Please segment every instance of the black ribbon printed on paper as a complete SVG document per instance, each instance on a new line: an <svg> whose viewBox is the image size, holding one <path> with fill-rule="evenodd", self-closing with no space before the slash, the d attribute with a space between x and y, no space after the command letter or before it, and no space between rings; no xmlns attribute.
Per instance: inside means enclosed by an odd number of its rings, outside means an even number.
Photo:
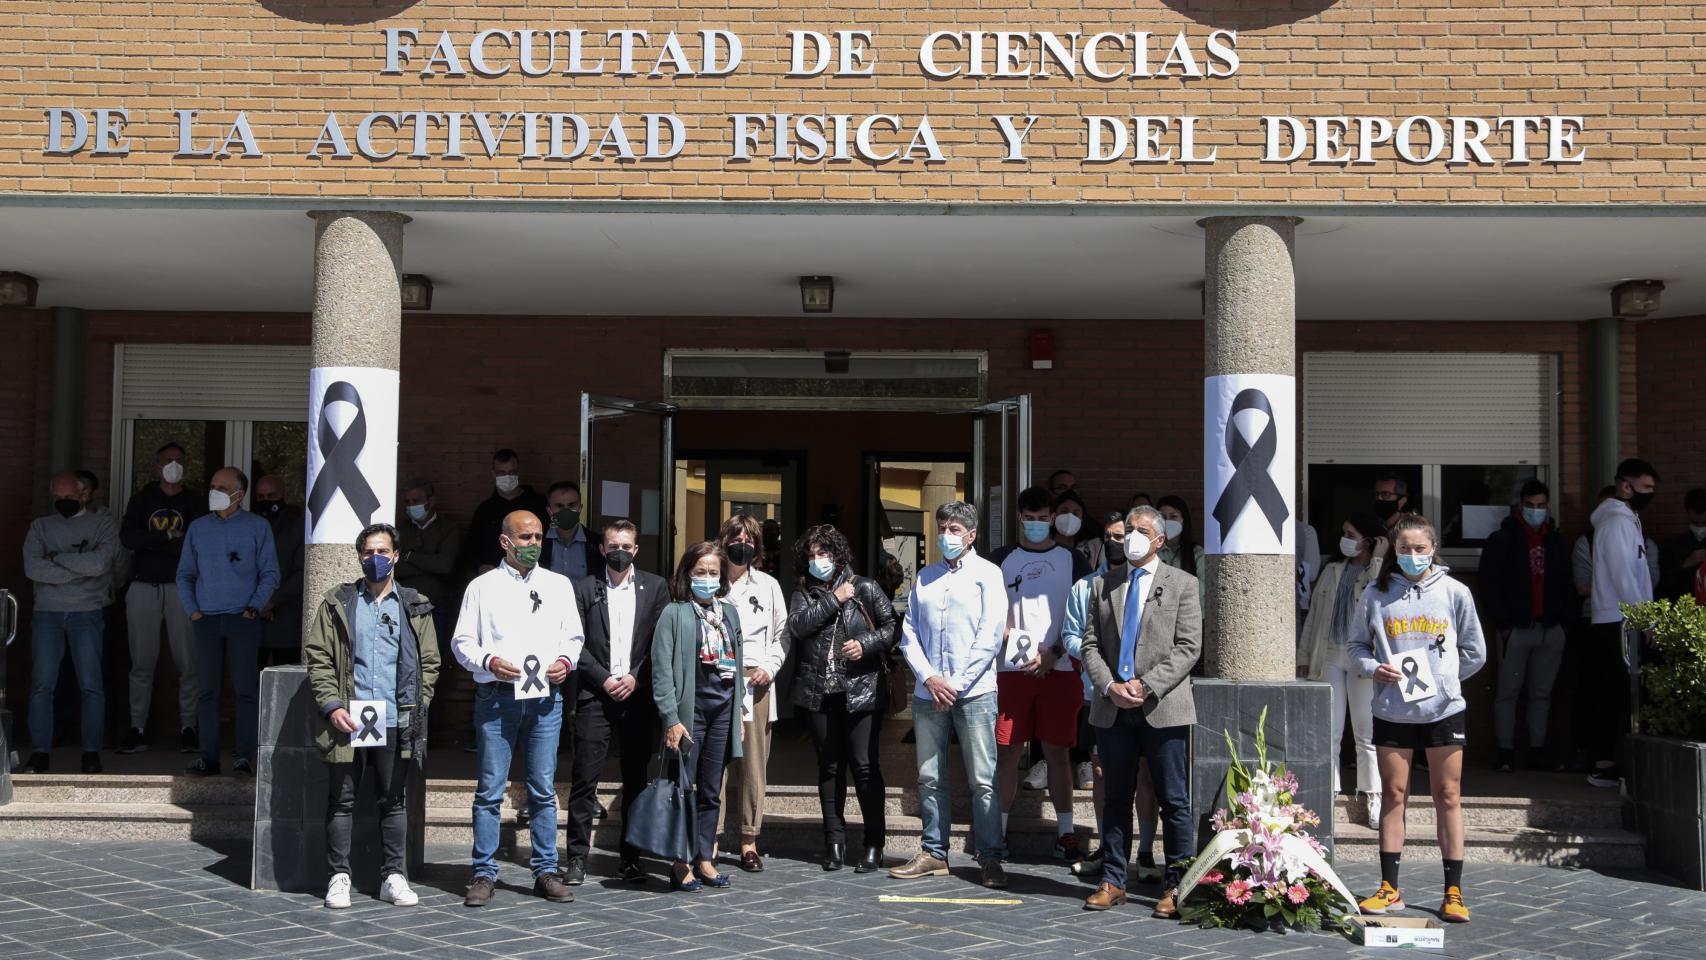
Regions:
<svg viewBox="0 0 1706 960"><path fill-rule="evenodd" d="M375 707L370 705L362 707L360 716L361 726L356 739L364 741L369 740L378 741L383 740L383 734L378 728L379 715Z"/></svg>
<svg viewBox="0 0 1706 960"><path fill-rule="evenodd" d="M367 434L367 422L359 393L353 385L345 381L337 381L328 386L323 397L317 430L319 451L324 458L309 495L310 528L314 529L334 496L340 489L364 528L370 523L372 515L382 504L356 462L365 445ZM336 435L326 412L328 406L339 401L350 403L356 408L356 416L342 435Z"/></svg>
<svg viewBox="0 0 1706 960"><path fill-rule="evenodd" d="M1404 692L1406 696L1417 692L1418 688L1421 692L1426 693L1431 691L1431 687L1419 678L1419 664L1415 657L1407 656L1401 662L1401 670L1408 681Z"/></svg>
<svg viewBox="0 0 1706 960"><path fill-rule="evenodd" d="M544 690L545 686L540 674L542 665L539 656L530 654L523 660L523 668L525 676L521 689L522 693L534 690Z"/></svg>
<svg viewBox="0 0 1706 960"><path fill-rule="evenodd" d="M1234 468L1234 473L1212 511L1213 518L1219 523L1223 544L1247 502L1253 499L1267 518L1276 536L1283 542L1283 525L1290 517L1284 496L1268 473L1277 451L1277 427L1270 401L1260 389L1246 388L1235 397L1224 428L1224 439L1227 455ZM1250 408L1267 414L1268 423L1253 447L1247 443L1234 421L1237 414Z"/></svg>

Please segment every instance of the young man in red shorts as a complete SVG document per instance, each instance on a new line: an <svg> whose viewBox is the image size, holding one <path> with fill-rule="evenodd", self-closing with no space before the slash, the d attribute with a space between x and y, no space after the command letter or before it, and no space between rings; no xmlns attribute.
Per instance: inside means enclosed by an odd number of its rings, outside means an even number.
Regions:
<svg viewBox="0 0 1706 960"><path fill-rule="evenodd" d="M1020 534L1018 544L995 551L990 560L1001 568L1009 602L1007 632L997 672L999 714L997 719L998 781L1003 810L1010 811L1019 785L1019 764L1032 737L1040 741L1048 771L1048 792L1056 813L1058 835L1053 855L1074 862L1080 854L1072 820L1072 770L1068 753L1077 741L1077 720L1084 696L1077 662L1066 654L1061 637L1070 586L1090 571L1083 555L1054 542L1055 500L1048 490L1035 486L1021 492L1016 503Z"/></svg>

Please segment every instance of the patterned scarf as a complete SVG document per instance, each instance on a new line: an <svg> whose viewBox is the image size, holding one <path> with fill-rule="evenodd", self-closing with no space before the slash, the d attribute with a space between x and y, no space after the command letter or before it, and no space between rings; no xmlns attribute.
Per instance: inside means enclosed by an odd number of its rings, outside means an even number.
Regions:
<svg viewBox="0 0 1706 960"><path fill-rule="evenodd" d="M723 618L720 600L708 605L695 602L691 604L701 625L698 632L699 646L699 659L704 664L715 665L725 660L733 660L733 645L728 626Z"/></svg>

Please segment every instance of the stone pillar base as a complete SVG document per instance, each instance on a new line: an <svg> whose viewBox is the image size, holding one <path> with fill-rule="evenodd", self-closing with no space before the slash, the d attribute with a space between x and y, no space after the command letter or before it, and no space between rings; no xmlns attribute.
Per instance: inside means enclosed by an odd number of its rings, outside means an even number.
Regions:
<svg viewBox="0 0 1706 960"><path fill-rule="evenodd" d="M327 883L325 821L330 770L316 748L317 711L303 665L266 668L261 679L251 890L322 894ZM381 854L374 784L364 783L357 805L351 854L352 879L358 891L378 892ZM424 863L425 781L420 762L414 762L409 769L407 867L413 876Z"/></svg>
<svg viewBox="0 0 1706 960"><path fill-rule="evenodd" d="M10 750L8 735L11 724L11 715L9 711L0 710L0 807L9 804L14 797L10 771L11 767Z"/></svg>
<svg viewBox="0 0 1706 960"><path fill-rule="evenodd" d="M1335 746L1330 743L1331 687L1323 682L1240 682L1197 678L1192 687L1198 721L1191 731L1191 802L1199 850L1214 834L1209 822L1215 810L1227 806L1224 785L1230 758L1225 734L1230 731L1240 759L1249 764L1254 763L1256 730L1263 708L1267 707L1266 739L1269 761L1282 762L1300 779L1300 802L1321 816L1322 824L1312 835L1331 851L1333 844L1334 797L1332 791L1331 765L1337 761Z"/></svg>

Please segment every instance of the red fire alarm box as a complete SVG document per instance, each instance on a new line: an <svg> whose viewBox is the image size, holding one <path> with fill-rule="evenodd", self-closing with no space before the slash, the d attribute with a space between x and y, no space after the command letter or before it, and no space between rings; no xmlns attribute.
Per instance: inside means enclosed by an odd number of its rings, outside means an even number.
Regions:
<svg viewBox="0 0 1706 960"><path fill-rule="evenodd" d="M1052 331L1044 329L1030 331L1028 340L1030 361L1032 370L1053 369L1055 356L1055 343Z"/></svg>

